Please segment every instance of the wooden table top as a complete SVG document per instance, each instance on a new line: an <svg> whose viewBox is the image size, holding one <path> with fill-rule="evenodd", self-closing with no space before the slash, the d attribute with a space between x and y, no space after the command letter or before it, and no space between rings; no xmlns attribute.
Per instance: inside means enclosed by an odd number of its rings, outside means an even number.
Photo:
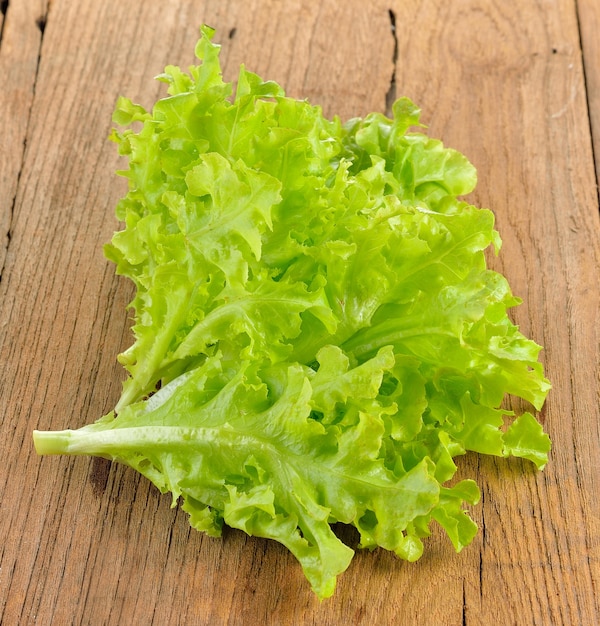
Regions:
<svg viewBox="0 0 600 626"><path fill-rule="evenodd" d="M3 625L136 624L423 624L432 626L489 624L590 625L599 623L600 545L599 283L600 253L598 174L600 166L600 4L595 0L557 0L545 2L482 0L370 0L127 0L11 0L3 2L0 17L0 508L0 621ZM339 580L335 597L318 602L294 559L282 546L230 530L217 540L190 529L187 516L134 471L89 458L37 457L32 444L31 430L77 428L114 408L125 375L115 357L132 342L126 306L133 294L131 283L117 277L101 250L118 226L113 210L127 183L114 175L121 165L114 144L107 142L115 100L121 94L148 106L165 90L154 78L167 63L189 66L201 23L216 27L226 79L234 79L240 64L283 85L290 96L305 98L344 119L374 111L385 112L394 96L407 95L420 105L428 134L465 153L478 169L480 184L468 200L494 210L504 247L492 266L503 273L524 303L513 314L524 333L545 347L541 356L553 388L539 417L554 443L549 465L539 474L524 462L469 455L458 460L460 472L474 476L482 491L482 502L470 510L481 529L473 543L459 554L436 528L420 561L411 565L382 550L359 553Z"/></svg>

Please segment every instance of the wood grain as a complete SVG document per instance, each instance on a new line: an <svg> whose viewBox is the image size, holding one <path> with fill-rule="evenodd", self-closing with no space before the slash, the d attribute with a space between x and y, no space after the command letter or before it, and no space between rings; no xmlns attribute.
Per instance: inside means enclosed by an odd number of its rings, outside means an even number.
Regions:
<svg viewBox="0 0 600 626"><path fill-rule="evenodd" d="M47 9L47 2L41 1L33 3L17 3L8 16L5 7L0 15L0 42L2 46L0 57L0 76L2 80L2 88L0 92L0 109L3 113L0 119L0 137L2 137L2 149L0 153L0 268L2 268L10 236L12 214L16 199L17 189L25 151L35 84L39 65L39 57L43 26Z"/></svg>
<svg viewBox="0 0 600 626"><path fill-rule="evenodd" d="M577 8L581 50L583 58L584 74L589 118L592 131L592 136L595 159L596 181L600 186L600 62L600 39L597 35L600 31L600 4L594 0L579 0L576 4Z"/></svg>
<svg viewBox="0 0 600 626"><path fill-rule="evenodd" d="M1 458L0 489L0 623L5 624L373 624L597 624L599 620L600 544L599 393L600 223L593 148L599 142L598 93L600 71L593 27L599 21L593 0L519 0L509 5L498 0L400 1L221 0L40 1L10 0L0 23L0 268ZM130 343L126 305L133 291L103 258L102 245L118 227L113 210L126 185L113 174L120 165L114 146L107 141L115 99L120 93L149 106L164 88L152 79L168 63L190 65L200 23L216 26L226 78L234 80L240 63L342 118L387 108L391 95L409 95L421 106L430 134L465 153L477 165L480 181L471 201L494 210L504 243L500 256L489 261L506 275L524 304L513 312L523 331L545 346L543 358L554 387L541 417L554 442L551 462L543 473L535 473L524 463L466 455L458 472L477 477L484 499L472 512L483 531L459 556L436 529L419 563L405 564L386 552L358 553L333 598L320 604L312 595L294 559L281 546L230 530L218 541L191 530L186 516L134 472L96 459L37 458L31 444L31 429L79 427L113 408L124 376L114 357ZM348 529L339 529L350 544L357 540Z"/></svg>
<svg viewBox="0 0 600 626"><path fill-rule="evenodd" d="M423 105L433 133L468 154L478 168L480 181L474 201L493 209L505 246L495 266L508 276L515 292L525 300L514 316L524 331L546 347L543 357L554 388L542 415L554 442L553 461L544 473L523 484L518 478L521 466L482 459L484 543L481 548L481 584L468 586L467 607L480 599L484 617L500 623L595 623L598 609L594 595L598 585L599 513L593 494L600 490L596 457L600 440L598 404L598 264L600 259L597 196L575 7L564 1L553 10L534 10L529 3L510 4L469 2L453 3L422 3L415 27L422 34L434 20L445 24L445 37L430 29L430 37L407 43L404 69L412 68L425 53L431 62L424 76L415 77L405 70L398 82ZM448 70L444 76L432 70L443 63ZM506 523L510 519L521 521L517 526Z"/></svg>

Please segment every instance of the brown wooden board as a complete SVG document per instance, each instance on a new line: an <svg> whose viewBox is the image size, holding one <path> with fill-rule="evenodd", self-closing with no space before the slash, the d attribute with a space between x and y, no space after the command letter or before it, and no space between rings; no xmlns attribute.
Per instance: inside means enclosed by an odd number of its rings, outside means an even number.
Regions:
<svg viewBox="0 0 600 626"><path fill-rule="evenodd" d="M0 622L4 624L171 624L432 624L597 624L599 619L600 537L599 285L600 227L593 145L598 145L598 12L594 2L464 1L206 0L76 0L8 0L0 20L0 454ZM122 164L108 138L115 101L122 94L149 107L165 88L153 79L167 63L189 66L201 23L216 27L226 79L235 80L240 63L343 119L388 108L394 96L408 95L419 104L430 135L465 153L479 169L479 184L470 201L493 209L504 245L490 265L503 272L524 303L513 312L524 333L545 346L542 358L553 387L540 418L555 443L549 465L538 474L527 463L469 455L459 460L459 475L474 475L482 490L482 502L471 510L482 531L458 556L440 530L434 529L421 560L411 565L384 551L358 552L332 598L319 603L310 590L295 559L280 545L227 529L219 540L191 530L186 515L135 472L97 459L36 456L30 431L81 427L114 408L125 375L115 356L131 343L127 305L134 292L103 256L102 246L119 226L113 211L127 184L114 173Z"/></svg>
<svg viewBox="0 0 600 626"><path fill-rule="evenodd" d="M600 169L600 61L600 38L598 34L600 30L600 4L594 0L585 0L577 2L578 21L580 37L580 53L582 57L584 72L585 88L594 149L596 173L596 178L598 182Z"/></svg>

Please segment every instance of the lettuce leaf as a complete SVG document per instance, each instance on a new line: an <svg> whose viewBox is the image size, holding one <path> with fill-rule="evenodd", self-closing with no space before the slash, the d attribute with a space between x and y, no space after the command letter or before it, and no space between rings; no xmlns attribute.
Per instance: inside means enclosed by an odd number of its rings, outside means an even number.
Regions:
<svg viewBox="0 0 600 626"><path fill-rule="evenodd" d="M492 212L458 199L476 186L476 171L464 156L419 132L419 109L405 97L394 104L392 119L378 113L351 120L326 119L319 107L285 96L282 87L241 68L236 85L224 82L212 30L204 27L195 52L200 62L187 72L170 65L159 78L168 84L168 94L149 110L120 97L113 120L125 129L111 135L128 162L129 191L116 208L124 227L105 248L106 257L135 284L133 345L118 357L129 374L115 411L78 430L33 433L39 454L97 455L131 466L183 505L194 528L218 536L224 524L283 543L296 556L315 593L322 599L333 594L337 576L347 568L354 552L335 535L332 523L351 524L358 530L361 548L385 548L410 561L419 559L433 520L444 528L457 551L469 543L477 531L465 507L478 503L479 491L473 480L454 481L455 458L469 450L486 454L523 457L541 468L546 464L551 442L531 412L518 416L504 408L507 395L519 396L539 411L550 388L538 359L540 347L522 334L509 318L509 309L519 304L504 277L486 267L486 249L501 247Z"/></svg>

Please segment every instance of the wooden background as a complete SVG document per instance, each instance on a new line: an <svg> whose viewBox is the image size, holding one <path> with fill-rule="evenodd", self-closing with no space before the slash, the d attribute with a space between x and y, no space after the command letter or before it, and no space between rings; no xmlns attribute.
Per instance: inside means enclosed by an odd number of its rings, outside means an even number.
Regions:
<svg viewBox="0 0 600 626"><path fill-rule="evenodd" d="M599 285L600 235L597 178L600 164L600 2L595 0L107 0L2 0L0 22L0 622L6 626L36 624L194 625L249 624L595 625L599 623L600 545ZM478 168L480 183L470 201L493 209L505 247L492 265L504 273L524 303L513 313L523 332L545 346L543 359L554 388L540 417L555 443L548 469L538 475L526 463L471 456L460 459L460 473L475 476L484 496L472 514L483 528L472 545L458 555L436 530L421 561L410 565L383 551L357 554L333 598L320 604L311 593L294 558L278 545L228 530L220 541L190 530L186 516L134 472L86 458L38 457L32 447L31 430L82 426L113 408L124 374L114 357L131 342L125 306L133 296L130 283L116 277L101 248L118 227L113 210L126 185L113 174L119 165L115 146L107 141L115 99L122 94L149 106L165 87L152 79L168 63L190 65L200 23L216 26L226 78L235 78L240 63L342 118L386 110L394 96L408 95L420 105L431 135L464 152Z"/></svg>

